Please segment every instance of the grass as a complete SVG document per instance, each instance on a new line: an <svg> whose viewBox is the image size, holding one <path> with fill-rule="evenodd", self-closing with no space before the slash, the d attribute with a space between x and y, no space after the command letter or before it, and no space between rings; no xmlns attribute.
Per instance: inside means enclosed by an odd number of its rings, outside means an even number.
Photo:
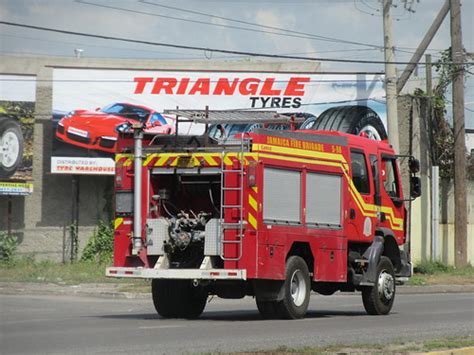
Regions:
<svg viewBox="0 0 474 355"><path fill-rule="evenodd" d="M409 280L408 285L418 286L429 285L443 285L449 284L466 285L470 285L474 284L474 266L469 266L458 269L452 266L447 265L440 262L423 262L416 265L414 269L414 276Z"/></svg>
<svg viewBox="0 0 474 355"><path fill-rule="evenodd" d="M30 257L17 258L8 263L0 263L0 281L19 282L38 282L64 284L67 285L85 283L110 283L121 282L117 279L113 279L105 277L105 264L99 264L91 262L80 262L69 264L63 264L50 261L36 261Z"/></svg>
<svg viewBox="0 0 474 355"><path fill-rule="evenodd" d="M368 344L346 345L334 345L322 347L312 347L290 348L285 346L281 346L275 349L262 351L239 352L229 353L218 353L221 354L257 355L266 355L270 354L278 355L301 354L324 354L331 355L335 354L340 355L353 354L381 354L385 355L404 354L440 350L449 350L470 347L474 347L474 337L470 336L464 337L447 337L434 340L416 341L398 341L387 344Z"/></svg>
<svg viewBox="0 0 474 355"><path fill-rule="evenodd" d="M50 261L36 261L31 257L15 258L11 263L0 263L0 281L21 282L39 282L63 284L67 285L85 283L126 283L120 291L127 292L149 292L149 282L141 280L109 278L105 277L105 272L106 264L89 261L82 261L71 264L63 264ZM421 263L416 266L414 276L409 280L408 284L413 286L453 284L462 285L470 285L474 284L474 267L470 266L465 268L459 269L437 262L435 263Z"/></svg>

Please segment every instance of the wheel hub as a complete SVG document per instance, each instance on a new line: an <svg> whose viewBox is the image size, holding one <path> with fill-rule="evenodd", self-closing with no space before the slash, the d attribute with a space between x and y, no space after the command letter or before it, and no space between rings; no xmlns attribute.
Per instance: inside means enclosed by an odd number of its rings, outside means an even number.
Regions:
<svg viewBox="0 0 474 355"><path fill-rule="evenodd" d="M14 133L10 132L6 132L0 139L0 160L3 166L7 168L12 167L15 163L17 159L19 152L19 146L20 146L18 138Z"/></svg>
<svg viewBox="0 0 474 355"><path fill-rule="evenodd" d="M363 135L370 139L375 140L381 141L382 139L379 133L376 128L370 125L367 125L362 128L359 133L361 135Z"/></svg>
<svg viewBox="0 0 474 355"><path fill-rule="evenodd" d="M379 276L378 281L378 288L379 296L383 299L387 301L389 301L393 298L395 290L395 284L393 276L385 271L382 271Z"/></svg>
<svg viewBox="0 0 474 355"><path fill-rule="evenodd" d="M306 292L306 284L302 273L301 270L296 270L293 274L291 278L290 285L291 296L295 305L298 307L302 305L304 303Z"/></svg>

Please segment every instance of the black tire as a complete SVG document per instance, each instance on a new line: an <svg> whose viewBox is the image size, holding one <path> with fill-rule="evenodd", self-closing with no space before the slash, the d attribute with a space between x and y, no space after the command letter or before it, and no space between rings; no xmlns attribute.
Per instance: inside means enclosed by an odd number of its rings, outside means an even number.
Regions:
<svg viewBox="0 0 474 355"><path fill-rule="evenodd" d="M363 304L366 311L369 315L387 315L392 308L394 302L396 291L394 267L388 257L382 256L377 266L376 285L369 287L363 287L362 294Z"/></svg>
<svg viewBox="0 0 474 355"><path fill-rule="evenodd" d="M152 296L154 305L157 312L162 318L180 318L193 319L199 317L202 313L205 307L208 293L200 287L194 287L189 280L164 280L154 279L152 282Z"/></svg>
<svg viewBox="0 0 474 355"><path fill-rule="evenodd" d="M286 278L283 286L284 288L284 297L277 305L279 318L288 319L296 319L303 318L306 314L309 305L311 288L309 272L306 262L300 256L290 256L287 261L286 266Z"/></svg>
<svg viewBox="0 0 474 355"><path fill-rule="evenodd" d="M20 125L15 119L0 117L0 178L5 179L11 177L16 171L22 162L24 145L24 140Z"/></svg>
<svg viewBox="0 0 474 355"><path fill-rule="evenodd" d="M368 138L379 140L383 140L387 139L387 133L381 120L377 113L370 108L365 106L341 106L337 107L331 108L322 113L311 127L311 129L316 130L338 131L352 134L359 135L363 132L367 134Z"/></svg>

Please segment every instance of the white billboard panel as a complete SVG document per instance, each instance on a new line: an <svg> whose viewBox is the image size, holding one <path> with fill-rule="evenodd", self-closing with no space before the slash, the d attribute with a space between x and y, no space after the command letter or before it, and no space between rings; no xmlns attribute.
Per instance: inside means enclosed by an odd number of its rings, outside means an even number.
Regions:
<svg viewBox="0 0 474 355"><path fill-rule="evenodd" d="M139 120L145 123L148 130L156 133L169 134L174 132L173 118L161 114L165 109L204 109L208 106L210 110L270 110L282 113L304 113L316 116L328 108L343 105L363 105L372 108L386 122L383 76L379 74L338 74L263 72L237 71L179 71L72 69L54 69L53 80L53 121L55 140L53 147L53 156L64 157L112 158L114 152L118 129L122 123ZM179 133L200 134L203 130L203 125L185 125L179 127Z"/></svg>

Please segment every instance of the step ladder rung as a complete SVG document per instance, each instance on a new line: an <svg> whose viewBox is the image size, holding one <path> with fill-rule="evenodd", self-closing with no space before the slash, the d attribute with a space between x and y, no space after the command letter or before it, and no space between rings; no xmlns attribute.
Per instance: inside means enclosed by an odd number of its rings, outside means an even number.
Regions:
<svg viewBox="0 0 474 355"><path fill-rule="evenodd" d="M238 226L238 227L242 226L243 228L244 224L241 222L236 222L234 223L231 222L227 223L223 223L220 225L224 228L229 228L234 226Z"/></svg>
<svg viewBox="0 0 474 355"><path fill-rule="evenodd" d="M244 206L240 205L223 205L220 207L225 208L241 208Z"/></svg>
<svg viewBox="0 0 474 355"><path fill-rule="evenodd" d="M223 187L222 190L227 191L240 191L243 189L239 187Z"/></svg>

